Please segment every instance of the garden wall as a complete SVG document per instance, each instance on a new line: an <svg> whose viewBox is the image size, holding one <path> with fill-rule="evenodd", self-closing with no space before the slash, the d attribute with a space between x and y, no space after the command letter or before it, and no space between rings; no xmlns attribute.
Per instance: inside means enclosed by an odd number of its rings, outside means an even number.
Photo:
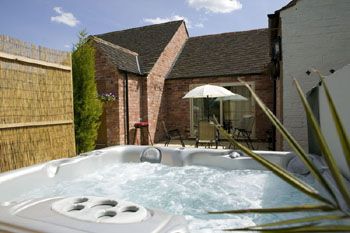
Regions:
<svg viewBox="0 0 350 233"><path fill-rule="evenodd" d="M349 26L350 16L350 1L346 0L306 0L302 1L297 1L295 5L280 12L282 44L282 65L281 72L282 76L281 81L283 107L282 105L283 124L305 149L308 148L307 125L306 117L301 102L292 79L296 78L300 83L304 91L307 92L315 86L319 80L317 73L308 74L313 68L317 69L324 75L330 75L332 70L337 70L350 63L350 48L349 44L350 36ZM288 144L284 140L284 146L280 149L289 150Z"/></svg>
<svg viewBox="0 0 350 233"><path fill-rule="evenodd" d="M18 168L46 161L75 155L72 84L71 57L69 53L36 46L5 36L0 36L0 172Z"/></svg>

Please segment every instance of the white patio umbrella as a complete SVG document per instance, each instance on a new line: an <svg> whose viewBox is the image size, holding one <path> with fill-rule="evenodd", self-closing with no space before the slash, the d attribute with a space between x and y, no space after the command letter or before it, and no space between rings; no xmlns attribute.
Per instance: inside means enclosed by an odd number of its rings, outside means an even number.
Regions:
<svg viewBox="0 0 350 233"><path fill-rule="evenodd" d="M245 101L249 100L245 97L238 94L233 95L235 96L231 96L221 97L218 98L214 101L221 101L219 100L226 101Z"/></svg>
<svg viewBox="0 0 350 233"><path fill-rule="evenodd" d="M206 99L212 98L216 98L221 97L219 98L227 97L246 98L230 91L223 87L218 86L214 85L207 84L205 85L199 86L189 91L183 98L183 99L188 98L192 98L190 99L197 98L208 98ZM209 122L209 104L208 107L208 120Z"/></svg>
<svg viewBox="0 0 350 233"><path fill-rule="evenodd" d="M189 91L183 98L213 98L222 97L233 96L237 94L235 94L225 88L219 86L207 84L205 85L199 86Z"/></svg>

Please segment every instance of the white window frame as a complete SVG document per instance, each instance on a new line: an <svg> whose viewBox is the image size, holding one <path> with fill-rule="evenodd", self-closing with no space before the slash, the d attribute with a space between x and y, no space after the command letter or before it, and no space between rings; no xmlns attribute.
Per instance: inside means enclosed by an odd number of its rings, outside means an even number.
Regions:
<svg viewBox="0 0 350 233"><path fill-rule="evenodd" d="M190 137L195 137L193 130L194 125L193 118L193 99L190 99ZM210 83L208 84L215 85L224 87L231 86L244 86L244 84L239 82L223 82L221 83ZM219 123L222 124L223 120L223 104L221 100L220 103L220 116ZM251 103L250 103L252 107L252 113L255 118L256 110L255 102L252 97L251 99ZM199 84L190 84L189 86L189 90L191 90L196 87L203 85L206 85L203 83ZM255 90L255 81L250 81L245 83L247 83L250 85L254 92ZM252 133L251 136L255 138L256 123L255 121L252 129Z"/></svg>

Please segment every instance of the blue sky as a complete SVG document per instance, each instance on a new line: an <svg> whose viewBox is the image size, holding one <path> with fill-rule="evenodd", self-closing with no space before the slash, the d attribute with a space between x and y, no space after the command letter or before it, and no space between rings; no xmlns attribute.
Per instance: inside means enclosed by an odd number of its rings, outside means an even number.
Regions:
<svg viewBox="0 0 350 233"><path fill-rule="evenodd" d="M0 34L7 35L39 45L62 50L71 50L71 45L76 42L78 32L83 29L87 30L89 34L96 34L168 21L185 18L190 36L202 35L262 28L267 27L267 15L287 4L291 0L0 0Z"/></svg>

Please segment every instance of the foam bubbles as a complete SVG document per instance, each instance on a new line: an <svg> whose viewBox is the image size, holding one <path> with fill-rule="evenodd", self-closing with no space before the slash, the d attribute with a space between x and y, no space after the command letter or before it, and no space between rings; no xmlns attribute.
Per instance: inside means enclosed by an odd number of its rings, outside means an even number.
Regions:
<svg viewBox="0 0 350 233"><path fill-rule="evenodd" d="M170 167L158 164L142 163L126 163L122 164L114 164L101 171L68 181L62 181L53 185L39 187L24 194L15 200L22 200L30 198L61 196L74 196L78 195L89 196L102 196L130 201L149 208L161 209L172 214L185 215L188 221L191 232L217 232L221 229L254 225L267 221L274 221L285 219L291 216L261 215L254 214L244 215L208 215L207 211L235 209L286 206L305 203L312 203L312 200L299 192L268 171L236 170L231 171L198 166Z"/></svg>

